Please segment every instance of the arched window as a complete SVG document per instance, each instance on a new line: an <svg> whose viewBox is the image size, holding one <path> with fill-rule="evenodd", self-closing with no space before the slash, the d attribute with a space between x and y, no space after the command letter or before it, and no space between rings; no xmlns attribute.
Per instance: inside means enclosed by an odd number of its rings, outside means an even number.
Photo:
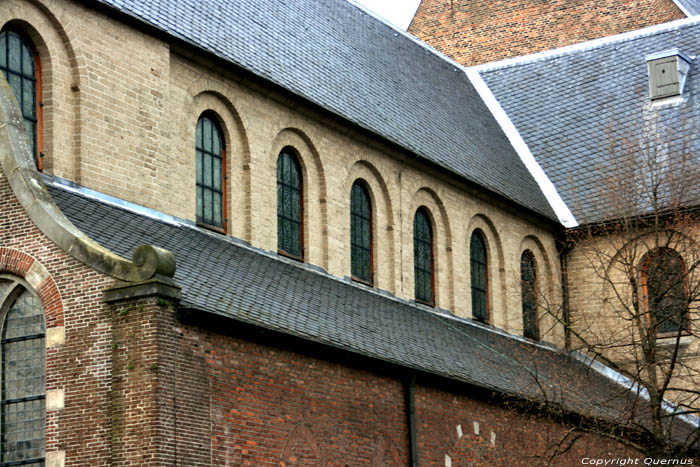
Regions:
<svg viewBox="0 0 700 467"><path fill-rule="evenodd" d="M352 278L369 284L373 283L373 263L372 240L372 211L370 198L366 186L363 182L358 180L353 185L351 191L351 216L350 220L351 236L351 270Z"/></svg>
<svg viewBox="0 0 700 467"><path fill-rule="evenodd" d="M196 131L196 195L197 222L207 227L212 227L218 230L225 231L224 215L225 211L224 169L225 165L225 149L221 130L213 118L204 114L198 119Z"/></svg>
<svg viewBox="0 0 700 467"><path fill-rule="evenodd" d="M429 216L425 208L421 207L416 212L414 219L414 262L415 296L416 300L432 306L434 304L433 275L433 235Z"/></svg>
<svg viewBox="0 0 700 467"><path fill-rule="evenodd" d="M277 217L278 251L283 254L303 261L303 223L302 174L298 159L291 148L284 148L277 159Z"/></svg>
<svg viewBox="0 0 700 467"><path fill-rule="evenodd" d="M487 260L486 247L483 235L479 230L475 230L472 234L470 242L470 264L471 286L472 308L472 314L475 319L488 323Z"/></svg>
<svg viewBox="0 0 700 467"><path fill-rule="evenodd" d="M41 77L38 54L31 41L23 33L10 29L5 29L0 32L0 68L9 84L20 106L37 168L42 169L41 150Z"/></svg>
<svg viewBox="0 0 700 467"><path fill-rule="evenodd" d="M0 465L44 465L45 447L45 332L44 313L39 298L16 280L3 276L0 280L0 312L2 316L1 350L2 364L0 420Z"/></svg>
<svg viewBox="0 0 700 467"><path fill-rule="evenodd" d="M668 248L660 248L648 253L643 261L642 276L642 283L645 291L646 305L650 326L658 333L676 332L680 329L687 330L688 326L687 312L688 304L686 292L685 269L684 261L676 251Z"/></svg>
<svg viewBox="0 0 700 467"><path fill-rule="evenodd" d="M521 256L521 290L522 304L523 326L523 333L526 338L539 339L539 332L537 320L537 294L536 267L534 257L531 251L525 250Z"/></svg>

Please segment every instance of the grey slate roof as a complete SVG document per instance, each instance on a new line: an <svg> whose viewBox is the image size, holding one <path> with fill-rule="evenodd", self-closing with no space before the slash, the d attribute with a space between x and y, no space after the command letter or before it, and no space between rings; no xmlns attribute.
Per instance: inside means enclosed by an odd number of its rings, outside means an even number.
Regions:
<svg viewBox="0 0 700 467"><path fill-rule="evenodd" d="M556 217L546 199L470 82L461 69L424 45L362 11L345 0L178 0L97 0L109 6L270 81L472 182L551 219Z"/></svg>
<svg viewBox="0 0 700 467"><path fill-rule="evenodd" d="M676 0L676 2L682 6L690 15L700 15L700 0Z"/></svg>
<svg viewBox="0 0 700 467"><path fill-rule="evenodd" d="M631 395L609 380L559 351L512 337L466 320L450 317L375 293L292 262L239 244L229 237L208 232L188 224L175 225L66 190L60 186L48 184L49 191L58 206L75 225L93 239L122 256L129 257L136 246L147 243L170 249L177 258L176 282L182 286L182 305L202 313L211 313L239 321L417 370L476 385L508 394L540 399L542 387L552 389L551 398L572 410L609 418L624 416L625 405L620 399L628 400Z"/></svg>
<svg viewBox="0 0 700 467"><path fill-rule="evenodd" d="M684 100L680 105L652 109L650 105L646 55L678 47L689 56L700 55L700 19L687 19L639 31L575 46L477 67L481 75L580 224L603 221L610 218L613 211L605 179L620 154L610 150L610 142L625 139L640 143L649 136L660 136L663 144L668 144L670 154L680 154L673 149L690 143L692 152L700 154L697 130L700 119L700 60L692 63L685 87ZM651 121L657 122L658 131L649 131Z"/></svg>

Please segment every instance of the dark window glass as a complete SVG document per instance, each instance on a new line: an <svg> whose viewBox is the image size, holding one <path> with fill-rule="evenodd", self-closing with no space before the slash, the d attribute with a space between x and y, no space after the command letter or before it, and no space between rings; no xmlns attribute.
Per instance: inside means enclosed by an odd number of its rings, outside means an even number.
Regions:
<svg viewBox="0 0 700 467"><path fill-rule="evenodd" d="M224 148L221 131L216 123L206 116L201 116L197 124L196 135L196 196L197 222L222 229L224 228L224 183L223 178Z"/></svg>
<svg viewBox="0 0 700 467"><path fill-rule="evenodd" d="M277 163L277 210L278 248L280 252L299 259L303 259L302 200L302 179L300 166L296 157L289 148L285 148L279 155Z"/></svg>
<svg viewBox="0 0 700 467"><path fill-rule="evenodd" d="M414 219L414 266L415 288L415 296L416 300L432 305L434 304L433 291L433 254L432 231L429 218L423 207L416 212Z"/></svg>
<svg viewBox="0 0 700 467"><path fill-rule="evenodd" d="M646 288L647 302L650 324L658 333L671 332L677 332L679 328L684 330L688 328L687 311L688 306L685 287L685 266L683 260L677 252L667 248L662 248L654 251L648 255L645 261L643 282Z"/></svg>
<svg viewBox="0 0 700 467"><path fill-rule="evenodd" d="M479 231L475 231L471 236L470 245L470 263L471 283L472 313L474 318L486 322L488 321L487 281L487 260L485 243L482 235Z"/></svg>
<svg viewBox="0 0 700 467"><path fill-rule="evenodd" d="M351 217L350 221L351 235L351 269L352 277L365 282L372 283L372 240L371 205L369 196L365 186L362 182L357 181L353 184L351 192Z"/></svg>
<svg viewBox="0 0 700 467"><path fill-rule="evenodd" d="M0 31L0 69L8 82L20 106L31 148L37 167L41 168L39 158L38 139L37 131L39 119L39 112L37 100L37 89L38 73L36 57L33 46L29 40L23 35L11 30Z"/></svg>
<svg viewBox="0 0 700 467"><path fill-rule="evenodd" d="M521 260L521 286L522 302L523 328L524 336L533 339L539 339L539 332L537 320L537 310L536 271L534 257L530 250L526 250L522 253Z"/></svg>
<svg viewBox="0 0 700 467"><path fill-rule="evenodd" d="M16 286L14 290L6 296L11 300L3 321L1 348L2 348L2 403L0 413L0 438L1 458L0 465L44 465L45 425L45 327L43 310L38 298L28 291Z"/></svg>

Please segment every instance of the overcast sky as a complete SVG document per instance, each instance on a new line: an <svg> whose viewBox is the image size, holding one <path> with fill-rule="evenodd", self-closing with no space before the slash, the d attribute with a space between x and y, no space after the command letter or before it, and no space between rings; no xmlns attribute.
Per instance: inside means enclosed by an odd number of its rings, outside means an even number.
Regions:
<svg viewBox="0 0 700 467"><path fill-rule="evenodd" d="M357 3L363 5L366 9L370 10L404 30L406 30L418 7L420 0L353 0Z"/></svg>

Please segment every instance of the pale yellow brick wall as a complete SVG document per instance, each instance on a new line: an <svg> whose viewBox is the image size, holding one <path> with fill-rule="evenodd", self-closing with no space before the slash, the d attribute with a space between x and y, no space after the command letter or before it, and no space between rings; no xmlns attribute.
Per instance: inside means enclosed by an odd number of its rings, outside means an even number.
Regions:
<svg viewBox="0 0 700 467"><path fill-rule="evenodd" d="M291 146L299 153L304 179L304 260L344 279L350 276L349 202L352 183L360 177L368 183L373 203L375 286L408 300L414 297L413 256L413 217L419 206L426 206L435 224L435 304L465 318L471 316L468 240L476 227L484 232L488 250L489 302L492 323L514 333L522 333L520 286L520 259L523 249L532 249L537 261L539 286L550 301L560 301L559 264L551 225L528 216L522 208L506 205L473 186L468 186L417 161L414 155L402 151L327 115L322 115L294 97L282 95L258 81L250 81L230 66L222 66L190 51L174 50L169 44L67 0L46 0L42 9L25 0L10 0L0 3L0 25L20 16L37 31L46 46L39 52L51 56L50 78L44 85L53 102L46 109L48 141L46 148L47 172L76 181L92 189L187 219L195 220L195 171L194 140L196 121L205 109L216 113L226 141L227 232L265 250L276 251L276 159L282 147ZM562 343L561 331L548 333L544 338ZM542 322L543 333L552 326Z"/></svg>
<svg viewBox="0 0 700 467"><path fill-rule="evenodd" d="M641 270L645 255L657 244L652 238L629 241L614 235L583 237L567 256L567 284L569 291L572 326L589 343L597 344L598 350L614 361L620 363L633 373L642 367L634 362L642 359L638 323L631 318L635 313L632 303L632 286L630 282L630 272L615 258L623 252L626 264L638 266L638 271L632 272L637 278L639 298L644 306ZM680 348L680 358L677 368L678 376L672 386L697 388L700 383L700 376L697 371L700 366L700 341L696 337L695 326L699 319L697 305L691 304L690 327L691 335L683 338ZM700 251L696 241L689 239L676 243L669 243L683 258L686 265L697 264ZM657 346L657 351L672 350L675 346L675 338L667 338L659 342L667 342ZM690 271L686 278L688 284L700 284L700 275L695 271ZM581 348L581 342L573 338L573 348ZM689 293L696 294L692 285ZM663 237L659 244L665 244ZM696 234L696 229L690 229Z"/></svg>

